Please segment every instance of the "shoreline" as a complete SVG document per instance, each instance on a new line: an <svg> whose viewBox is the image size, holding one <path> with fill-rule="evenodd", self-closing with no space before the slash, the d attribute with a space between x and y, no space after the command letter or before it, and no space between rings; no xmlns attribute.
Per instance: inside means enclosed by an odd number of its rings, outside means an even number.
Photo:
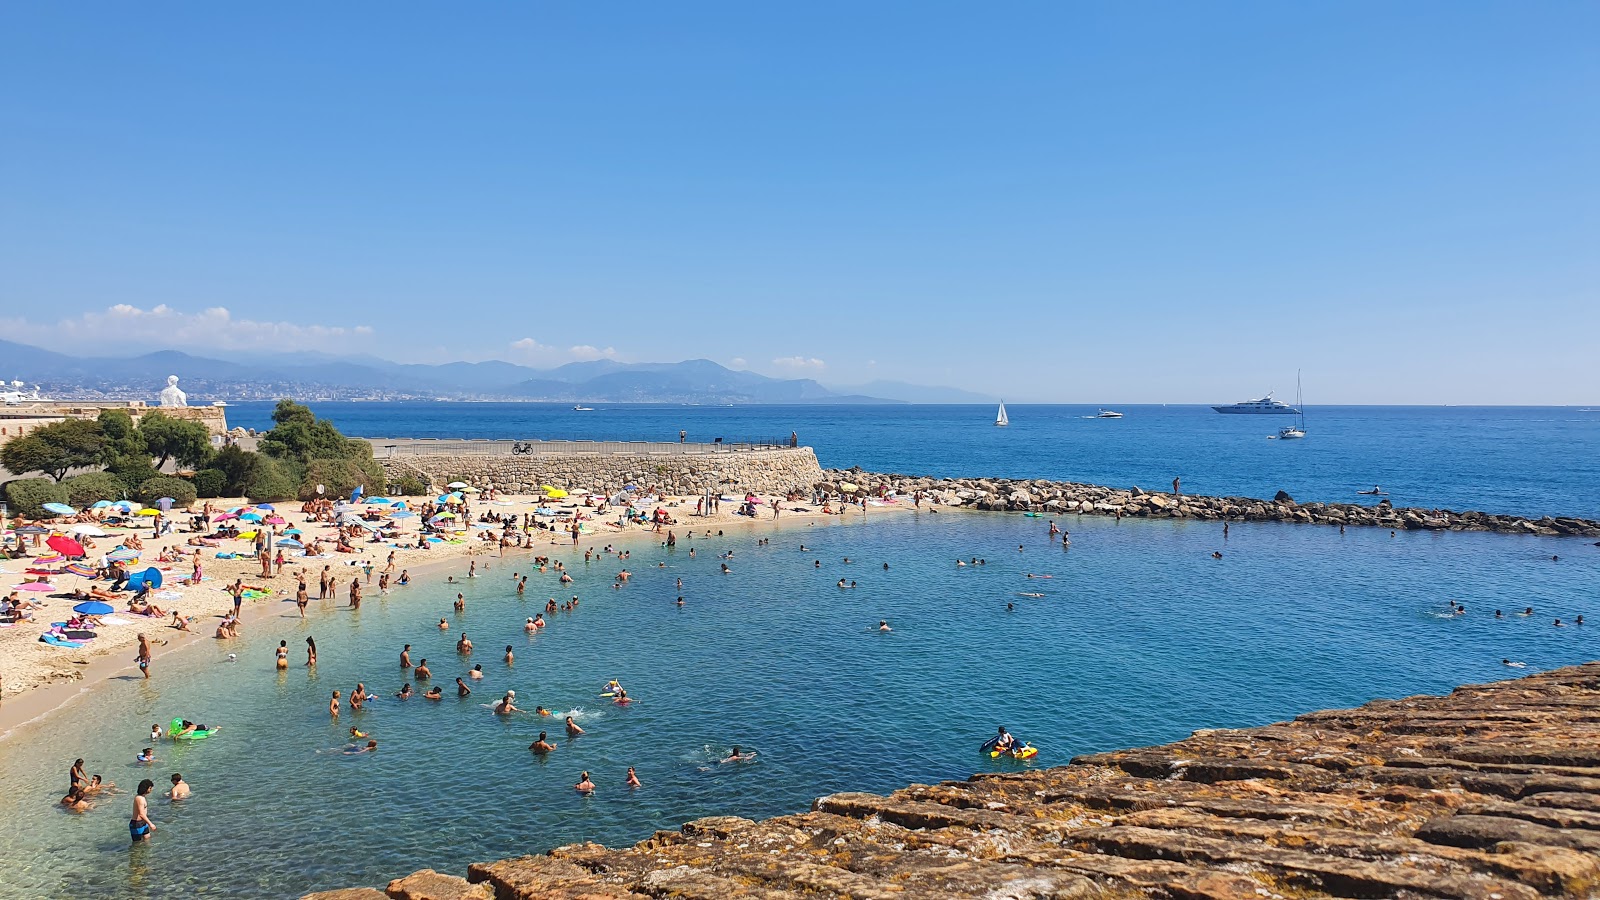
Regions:
<svg viewBox="0 0 1600 900"><path fill-rule="evenodd" d="M115 632L104 628L96 641L117 637L100 646L61 650L81 655L65 660L70 677L41 677L18 688L9 673L5 680L5 694L0 697L0 745L28 727L67 709L78 699L90 696L104 683L137 668L133 660L138 631L122 625ZM222 588L235 577L262 581L234 568L259 568L257 559L207 560L208 570L200 589L188 588L184 599L196 628L184 641L167 637L168 632L181 637L186 634L170 627L170 618L134 624L151 626L144 632L164 641L152 647L152 682L160 682L158 663L164 657L220 640L202 632L233 607L231 598ZM690 530L755 530L758 525L775 532L801 524L854 522L861 513L854 509L843 515L787 511L777 519L740 516L725 512L699 517L688 515L669 528L687 534ZM396 567L411 572L411 587L419 587L425 578L436 577L455 564L464 568L471 560L485 556L498 561L497 546L479 546L470 539L463 545L440 545L440 549L397 551ZM558 532L535 532L536 536L550 538L544 543L507 548L507 561L515 554L559 556L550 547L581 551L588 548L658 542L664 538L645 526L625 530L599 531L584 536L576 545ZM289 557L282 571L267 584L276 591L271 597L246 601L241 608L242 632L280 612L274 605L292 602L297 558ZM23 625L0 632L0 647L7 650L0 663L10 662L15 670L19 651L12 651L10 646L31 643L46 647L37 641L38 617L51 611L37 611L33 629L22 631ZM910 503L876 508L868 517L911 511ZM235 562L225 576L211 574L211 563ZM507 498L514 506L532 505L538 498L518 496ZM339 593L347 582L340 580L340 588L326 601L341 606L348 602ZM322 558L305 560L308 578L316 564L328 562ZM197 602L214 594L213 605L200 610ZM308 618L315 618L312 605L320 602L313 596L308 607ZM694 502L695 498L664 498L663 505L672 500ZM276 593L280 585L291 595L288 599ZM342 563L368 558L363 552ZM14 576L0 574L0 584ZM398 588L391 587L389 597L394 599ZM127 618L129 614L119 611L116 615Z"/></svg>

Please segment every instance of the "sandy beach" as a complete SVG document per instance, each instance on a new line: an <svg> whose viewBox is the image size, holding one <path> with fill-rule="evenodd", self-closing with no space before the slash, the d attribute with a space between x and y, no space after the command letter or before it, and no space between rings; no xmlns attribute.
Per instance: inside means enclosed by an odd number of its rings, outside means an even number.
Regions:
<svg viewBox="0 0 1600 900"><path fill-rule="evenodd" d="M0 737L15 726L47 714L106 678L138 671L135 657L140 633L152 641L151 679L159 682L162 656L198 642L214 642L218 622L233 609L228 587L236 580L271 591L271 596L245 600L241 615L241 633L262 617L281 612L279 604L294 595L300 571L305 571L314 603L321 567L330 565L338 583L333 602L344 606L350 581L370 561L374 576L363 584L369 595L377 592L377 574L393 551L396 573L408 570L413 581L441 576L475 558L498 558L502 551L498 544L476 537L483 532L464 527L452 535L462 542L430 544L430 550L415 547L416 524L401 534L413 543L354 543L356 553L325 553L317 557L286 554L282 571L264 580L256 557L216 558L217 548L203 549L204 578L195 586L171 577L189 572L188 563L152 563L169 579L155 596L166 617L147 617L120 610L81 648L54 646L38 639L50 626L71 616L76 601L55 595L107 584L72 575L54 576L55 593L21 593L22 598L45 605L28 621L0 628ZM738 515L739 502L723 501L716 512L695 516L697 497L664 497L643 509L662 508L676 523L669 528L683 541L689 532L767 529L823 520L866 518L912 509L912 502L871 502L867 513L857 504L825 515L818 506L759 494L758 517ZM548 555L665 540L667 527L657 534L649 524L618 526L616 506L605 517L586 522L595 527L574 546L568 534L536 529L522 547L505 547L504 557ZM185 542L196 534L178 530L158 540L149 538L150 527L107 529L111 536L98 539L99 553L115 545L122 534L139 535L146 543L146 558L154 560L167 547L192 552ZM539 496L516 495L472 505L473 520L486 513L518 516L550 503ZM301 513L299 501L273 504L289 526L304 530L306 539L332 539L337 529ZM35 576L25 574L27 558L0 562L0 596ZM250 552L249 540L224 540L221 552ZM193 620L188 633L171 626L173 610ZM213 499L216 509L246 506L247 499ZM394 496L414 509L431 498ZM776 520L770 512L775 501L784 504ZM122 592L116 605L125 606L132 592ZM190 511L174 511L175 518L186 519Z"/></svg>

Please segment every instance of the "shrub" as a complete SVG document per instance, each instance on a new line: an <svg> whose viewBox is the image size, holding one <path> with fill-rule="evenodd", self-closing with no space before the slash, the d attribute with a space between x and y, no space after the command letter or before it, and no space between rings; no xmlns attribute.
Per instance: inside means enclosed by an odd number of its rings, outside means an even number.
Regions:
<svg viewBox="0 0 1600 900"><path fill-rule="evenodd" d="M139 455L112 460L105 472L118 479L126 493L131 495L145 482L162 474L152 466L148 456Z"/></svg>
<svg viewBox="0 0 1600 900"><path fill-rule="evenodd" d="M430 486L414 475L408 474L401 477L395 485L395 492L402 496L423 496L431 493Z"/></svg>
<svg viewBox="0 0 1600 900"><path fill-rule="evenodd" d="M187 480L171 476L157 476L142 483L134 493L135 498L147 506L155 506L160 499L166 497L172 498L176 507L186 507L192 505L197 497L195 486Z"/></svg>
<svg viewBox="0 0 1600 900"><path fill-rule="evenodd" d="M93 472L67 477L61 484L67 493L69 505L82 509L102 500L120 500L126 493L125 486L121 479L109 472Z"/></svg>
<svg viewBox="0 0 1600 900"><path fill-rule="evenodd" d="M357 460L346 459L316 458L306 464L305 475L301 484L299 495L302 500L316 496L316 488L320 483L325 489L325 496L336 498L347 496L357 487L371 488L375 483L363 465Z"/></svg>
<svg viewBox="0 0 1600 900"><path fill-rule="evenodd" d="M293 499L297 496L299 481L289 467L281 464L278 460L263 456L257 456L258 462L253 467L243 487L242 494L251 500L268 502Z"/></svg>
<svg viewBox="0 0 1600 900"><path fill-rule="evenodd" d="M3 488L5 497L12 514L32 518L48 517L54 514L42 509L44 503L68 503L68 492L63 485L50 478L25 478L16 479L6 483Z"/></svg>
<svg viewBox="0 0 1600 900"><path fill-rule="evenodd" d="M192 479L196 491L197 497L209 499L222 496L227 484L227 474L217 469L203 469L196 472Z"/></svg>

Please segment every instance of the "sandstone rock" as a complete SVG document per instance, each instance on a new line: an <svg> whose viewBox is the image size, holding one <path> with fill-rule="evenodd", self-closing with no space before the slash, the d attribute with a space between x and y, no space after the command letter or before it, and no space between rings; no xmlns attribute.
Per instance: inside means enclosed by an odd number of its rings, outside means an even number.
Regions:
<svg viewBox="0 0 1600 900"><path fill-rule="evenodd" d="M494 892L488 885L471 884L464 878L442 874L430 869L424 869L413 874L390 882L386 889L387 896L393 900L495 900Z"/></svg>

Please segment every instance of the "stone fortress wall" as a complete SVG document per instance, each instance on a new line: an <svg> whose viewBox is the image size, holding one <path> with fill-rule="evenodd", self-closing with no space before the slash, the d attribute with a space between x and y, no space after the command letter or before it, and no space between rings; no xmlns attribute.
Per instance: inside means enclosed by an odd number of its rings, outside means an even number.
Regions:
<svg viewBox="0 0 1600 900"><path fill-rule="evenodd" d="M822 471L811 447L741 447L717 445L586 442L402 442L371 439L375 455L392 482L408 475L420 477L437 490L456 480L509 493L537 493L543 485L597 491L614 490L632 482L641 488L656 487L667 494L690 495L709 489L721 492L753 491L779 493L793 489L808 490L822 479Z"/></svg>
<svg viewBox="0 0 1600 900"><path fill-rule="evenodd" d="M69 419L95 419L103 409L122 409L129 413L136 425L146 413L158 410L172 418L198 421L205 425L211 435L224 435L228 429L224 406L161 407L151 406L142 401L96 402L89 401L27 401L0 407L0 445L44 425Z"/></svg>

